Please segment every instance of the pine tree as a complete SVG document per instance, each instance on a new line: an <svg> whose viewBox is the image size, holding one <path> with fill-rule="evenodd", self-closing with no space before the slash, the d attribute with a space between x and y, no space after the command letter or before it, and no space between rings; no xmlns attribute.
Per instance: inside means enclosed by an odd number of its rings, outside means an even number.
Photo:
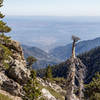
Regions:
<svg viewBox="0 0 100 100"><path fill-rule="evenodd" d="M100 73L97 73L91 82L85 86L85 95L86 99L93 100L100 100Z"/></svg>
<svg viewBox="0 0 100 100"><path fill-rule="evenodd" d="M52 79L52 73L51 66L49 64L46 70L46 78L48 79Z"/></svg>
<svg viewBox="0 0 100 100"><path fill-rule="evenodd" d="M4 23L2 19L6 16L4 15L0 12L0 33L5 34L3 33L7 33L11 31L11 28L8 26L7 26L5 22ZM0 0L0 7L2 7L3 1L4 0Z"/></svg>
<svg viewBox="0 0 100 100"><path fill-rule="evenodd" d="M36 74L35 70L32 69L32 67L33 63L37 61L37 59L32 56L30 56L26 59L27 63L27 67L30 69L31 73L30 78L26 85L25 85L23 90L25 91L25 97L24 95L23 100L37 100L38 96L42 95L41 94L40 90L38 88L38 83L36 78Z"/></svg>
<svg viewBox="0 0 100 100"><path fill-rule="evenodd" d="M11 41L9 39L11 38L6 36L5 37L4 33L7 33L11 31L11 28L10 27L5 24L7 23L4 23L2 19L5 17L0 11L0 67L4 67L8 68L8 66L7 62L9 59L9 57L11 54L10 50L6 47L7 43ZM4 0L0 0L0 7L2 7L3 1Z"/></svg>
<svg viewBox="0 0 100 100"><path fill-rule="evenodd" d="M30 56L25 60L27 61L27 65L29 69L32 69L32 66L34 63L35 62L38 60L32 56Z"/></svg>
<svg viewBox="0 0 100 100"><path fill-rule="evenodd" d="M37 99L41 94L40 90L38 88L38 83L36 79L36 72L33 70L31 70L31 75L30 76L31 78L30 79L24 87L25 95L23 98L23 100L37 100Z"/></svg>

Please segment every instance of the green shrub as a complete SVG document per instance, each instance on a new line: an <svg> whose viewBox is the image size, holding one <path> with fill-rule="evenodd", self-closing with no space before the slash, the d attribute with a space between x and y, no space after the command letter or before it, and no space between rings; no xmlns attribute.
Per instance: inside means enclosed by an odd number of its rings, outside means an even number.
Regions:
<svg viewBox="0 0 100 100"><path fill-rule="evenodd" d="M1 67L5 66L3 67L7 69L9 68L8 60L9 61L10 60L11 52L8 48L1 44L0 45L0 59Z"/></svg>
<svg viewBox="0 0 100 100"><path fill-rule="evenodd" d="M35 57L31 56L30 56L26 59L27 63L27 67L30 69L32 69L32 64L33 66L34 62L38 61L37 60Z"/></svg>
<svg viewBox="0 0 100 100"><path fill-rule="evenodd" d="M0 94L0 100L13 100L9 98L9 97L2 94Z"/></svg>
<svg viewBox="0 0 100 100"><path fill-rule="evenodd" d="M89 84L85 85L85 95L86 99L89 98L89 100L100 100L100 73L97 73L93 79Z"/></svg>
<svg viewBox="0 0 100 100"><path fill-rule="evenodd" d="M23 100L37 100L37 99L41 94L40 90L38 88L38 83L36 79L36 73L33 69L31 72L30 78L31 77L30 79L24 87L25 95L25 97L23 97Z"/></svg>

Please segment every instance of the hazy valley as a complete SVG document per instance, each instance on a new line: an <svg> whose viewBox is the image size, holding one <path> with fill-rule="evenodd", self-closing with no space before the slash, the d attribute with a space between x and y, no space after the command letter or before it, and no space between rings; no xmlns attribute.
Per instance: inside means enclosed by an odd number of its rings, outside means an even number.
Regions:
<svg viewBox="0 0 100 100"><path fill-rule="evenodd" d="M53 49L48 52L48 53L36 47L26 46L27 45L22 45L22 47L24 51L25 58L27 58L29 56L34 56L37 60L37 61L34 65L33 63L33 68L38 69L47 67L47 65L50 65L48 64L53 65L58 64L62 62L67 60L67 59L71 57L72 49L71 51L72 47L72 44L71 43L69 44L64 46L60 46ZM76 49L76 55L77 55L87 52L92 49L97 47L100 46L100 38L96 38L96 39L84 41L82 41L78 43L77 42Z"/></svg>

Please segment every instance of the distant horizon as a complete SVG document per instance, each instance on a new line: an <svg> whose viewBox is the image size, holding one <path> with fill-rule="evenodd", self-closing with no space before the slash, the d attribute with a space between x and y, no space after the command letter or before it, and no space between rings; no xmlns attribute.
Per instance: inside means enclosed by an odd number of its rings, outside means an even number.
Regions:
<svg viewBox="0 0 100 100"><path fill-rule="evenodd" d="M83 40L88 40L93 39L97 37L100 37L100 17L63 17L55 17L41 16L43 17L37 16L39 17L35 16L27 17L28 16L23 17L17 16L16 17L12 16L11 17L7 17L4 19L7 23L12 29L12 30L8 35L12 37L13 39L18 41L22 43L23 44L25 44L38 47L43 49L48 50L52 48L57 46L69 44L71 41L71 36L74 35L78 36Z"/></svg>

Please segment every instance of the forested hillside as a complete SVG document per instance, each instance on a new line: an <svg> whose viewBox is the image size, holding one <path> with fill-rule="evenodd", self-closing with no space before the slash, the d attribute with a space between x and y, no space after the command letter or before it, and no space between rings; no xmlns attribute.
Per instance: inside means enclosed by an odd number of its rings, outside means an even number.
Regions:
<svg viewBox="0 0 100 100"><path fill-rule="evenodd" d="M78 55L78 59L79 57L84 64L85 66L86 64L86 76L85 81L86 83L90 82L92 78L96 73L96 72L100 72L100 47L96 47L98 48L93 49L88 52L86 52L82 54ZM68 66L69 60L66 61L58 65L53 66L51 67L52 69L52 73L54 77L65 77L66 79L68 68ZM41 69L43 70L39 70L39 73L41 73L40 76L44 76L45 75L44 71L45 73L45 69Z"/></svg>
<svg viewBox="0 0 100 100"><path fill-rule="evenodd" d="M96 47L98 48L93 49L88 52L86 52L82 54L81 54L78 56L87 67L87 72L86 77L87 75L86 80L86 82L90 82L93 76L98 72L100 72L100 47Z"/></svg>

